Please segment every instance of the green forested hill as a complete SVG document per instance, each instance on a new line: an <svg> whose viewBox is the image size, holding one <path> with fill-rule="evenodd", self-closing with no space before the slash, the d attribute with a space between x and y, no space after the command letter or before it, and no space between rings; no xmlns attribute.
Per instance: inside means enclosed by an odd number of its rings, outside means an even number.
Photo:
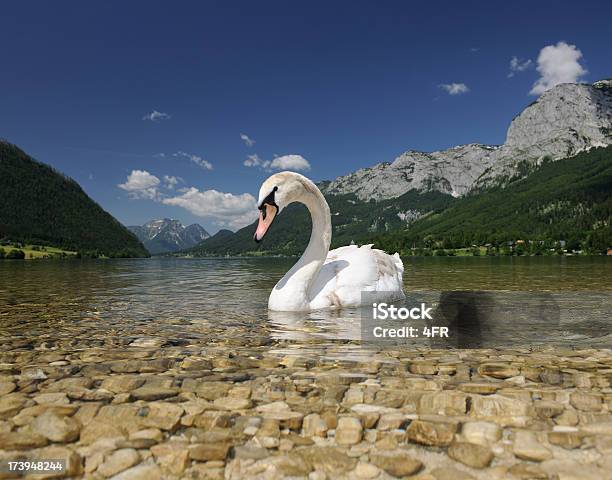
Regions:
<svg viewBox="0 0 612 480"><path fill-rule="evenodd" d="M535 253L553 248L563 239L568 248L593 253L602 253L612 244L612 147L591 150L568 159L552 162L546 162L530 171L526 177L509 181L503 186L488 189L457 199L435 192L427 193L409 192L398 198L377 202L363 202L352 196L326 196L332 213L333 236L332 247L349 244L352 240L358 243L373 243L379 248L404 254L441 249L455 249L478 245L505 246L509 242L524 241L528 252ZM225 232L218 239L215 235L191 249L190 253L197 255L254 254L298 254L305 248L310 234L310 219L307 211L302 205L291 205L282 212L261 244L257 245L252 240L255 224L245 227L232 235Z"/></svg>
<svg viewBox="0 0 612 480"><path fill-rule="evenodd" d="M17 147L6 142L0 141L0 239L11 241L54 246L83 253L89 255L103 255L113 257L138 257L149 255L137 238L89 197L75 181L61 174L50 167L33 159Z"/></svg>
<svg viewBox="0 0 612 480"><path fill-rule="evenodd" d="M420 193L411 191L395 199L377 202L363 202L353 195L325 195L330 207L333 231L332 247L350 244L351 240L361 244L378 234L399 229L406 223L398 214L405 216L415 216L440 211L452 204L453 197L438 192ZM300 204L292 204L283 210L274 222L269 232L259 245L252 241L257 222L237 231L234 235L225 229L191 249L187 252L196 255L202 255L271 254L293 255L301 253L307 245L311 229L310 216L306 208Z"/></svg>
<svg viewBox="0 0 612 480"><path fill-rule="evenodd" d="M574 157L558 161L547 161L524 177L511 180L502 187L491 188L457 200L452 206L442 212L419 220L403 230L375 237L373 241L392 250L407 251L412 245L436 248L455 248L486 244L499 245L522 239L529 246L532 253L563 241L570 250L581 250L591 253L603 253L612 243L612 146L581 153Z"/></svg>

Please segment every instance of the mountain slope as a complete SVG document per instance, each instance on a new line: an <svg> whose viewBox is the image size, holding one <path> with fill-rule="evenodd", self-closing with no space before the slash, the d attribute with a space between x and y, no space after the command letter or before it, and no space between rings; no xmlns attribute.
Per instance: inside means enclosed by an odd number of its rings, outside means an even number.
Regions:
<svg viewBox="0 0 612 480"><path fill-rule="evenodd" d="M363 202L354 195L325 195L330 207L333 231L332 246L346 245L353 241L361 243L376 234L396 230L424 215L443 210L455 201L452 196L434 192L421 193L417 192L409 192L396 199L378 202ZM291 204L276 219L267 235L259 245L252 240L256 222L234 233L223 230L186 252L193 255L260 254L272 254L295 255L301 253L306 246L310 235L311 223L309 213L302 204Z"/></svg>
<svg viewBox="0 0 612 480"><path fill-rule="evenodd" d="M574 250L582 249L594 253L602 253L612 245L612 146L604 148L596 148L567 159L554 162L548 160L538 167L528 166L504 186L496 186L459 199L445 211L416 221L407 229L373 238L377 245L407 253L411 246L436 246L449 248L468 247L473 244L482 245L489 243L497 245L510 241L518 240L554 243L564 239Z"/></svg>
<svg viewBox="0 0 612 480"><path fill-rule="evenodd" d="M612 80L603 80L592 84L561 84L544 93L534 102L523 110L510 124L505 143L500 146L489 146L475 143L430 153L411 151L405 152L390 163L382 163L336 178L325 187L324 193L339 194L355 193L361 200L395 198L410 190L434 191L461 196L476 188L493 186L515 176L524 162L536 164L546 157L556 160L568 157L591 148L612 144Z"/></svg>
<svg viewBox="0 0 612 480"><path fill-rule="evenodd" d="M61 174L50 167L33 159L17 147L0 140L0 238L8 238L9 240L54 246L69 250L115 257L142 257L149 255L137 238L89 197L74 180Z"/></svg>
<svg viewBox="0 0 612 480"><path fill-rule="evenodd" d="M127 228L131 231L139 238L150 253L155 254L174 252L192 247L210 236L203 227L197 224L193 224L186 227L178 220L165 218L161 219L153 220L141 226L130 226Z"/></svg>

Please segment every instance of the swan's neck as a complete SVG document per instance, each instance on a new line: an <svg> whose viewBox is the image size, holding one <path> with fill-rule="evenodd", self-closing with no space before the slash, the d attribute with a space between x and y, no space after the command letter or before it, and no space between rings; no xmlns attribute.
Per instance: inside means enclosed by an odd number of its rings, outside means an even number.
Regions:
<svg viewBox="0 0 612 480"><path fill-rule="evenodd" d="M277 310L298 310L307 309L311 300L309 293L310 289L326 258L329 250L332 232L331 225L331 219L329 207L325 199L318 189L306 193L296 201L306 205L310 213L312 222L312 229L308 246L298 261L277 284L273 290L269 302L270 306Z"/></svg>

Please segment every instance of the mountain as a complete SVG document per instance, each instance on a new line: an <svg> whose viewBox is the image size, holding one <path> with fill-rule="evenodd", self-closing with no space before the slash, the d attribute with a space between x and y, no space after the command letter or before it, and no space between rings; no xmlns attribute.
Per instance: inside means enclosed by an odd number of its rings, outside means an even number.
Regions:
<svg viewBox="0 0 612 480"><path fill-rule="evenodd" d="M510 241L523 240L533 242L533 248L555 247L562 239L575 250L582 249L591 253L602 253L612 242L612 146L604 148L594 148L570 158L557 161L547 159L507 180L504 184L487 187L460 198L438 192L420 192L413 190L393 199L363 201L353 194L337 195L325 194L332 213L332 248L355 242L359 244L371 243L390 252L413 253L413 247L424 253L440 248L454 249L489 244L500 246ZM194 255L256 255L271 254L296 255L303 251L309 238L311 226L309 214L304 206L292 203L279 215L261 244L255 244L252 238L256 222L233 234L225 229L188 251Z"/></svg>
<svg viewBox="0 0 612 480"><path fill-rule="evenodd" d="M427 192L423 193L411 191L396 199L384 200L379 202L359 200L354 194L340 195L325 195L330 207L333 232L332 247L349 244L353 241L361 243L374 235L396 230L404 227L421 216L444 210L455 201L454 197L438 192ZM303 251L309 239L311 227L310 214L302 204L291 204L277 218L261 244L256 244L253 240L256 222L233 233L227 230L223 230L186 252L197 256L218 255L234 255L247 253L256 254L271 254L296 255Z"/></svg>
<svg viewBox="0 0 612 480"><path fill-rule="evenodd" d="M15 242L47 245L80 252L87 255L102 255L112 257L146 257L148 253L138 239L115 219L90 198L74 180L58 172L49 166L35 160L17 147L5 141L0 141L0 238Z"/></svg>
<svg viewBox="0 0 612 480"><path fill-rule="evenodd" d="M540 163L545 157L555 160L566 158L593 147L612 145L612 80L602 80L593 84L561 84L542 94L537 100L527 107L511 122L505 143L499 147L474 143L431 153L407 151L390 163L381 163L338 178L325 185L323 193L336 194L355 193L361 200L395 198L410 190L425 191L437 191L459 197L475 189L500 184L520 173L526 166Z"/></svg>
<svg viewBox="0 0 612 480"><path fill-rule="evenodd" d="M565 241L569 250L583 250L589 253L605 253L608 247L612 246L612 146L591 149L570 158L557 161L546 160L541 164L508 179L504 185L493 186L459 199L442 212L424 217L412 223L408 228L372 237L371 241L386 249L407 254L412 247L456 248L490 244L499 247L510 241L523 240L532 253L542 252L545 247L552 248L560 241Z"/></svg>
<svg viewBox="0 0 612 480"><path fill-rule="evenodd" d="M165 218L161 219L153 220L141 226L129 226L128 228L142 241L144 245L151 254L169 253L190 248L196 245L210 236L202 226L194 224L184 227L179 220Z"/></svg>

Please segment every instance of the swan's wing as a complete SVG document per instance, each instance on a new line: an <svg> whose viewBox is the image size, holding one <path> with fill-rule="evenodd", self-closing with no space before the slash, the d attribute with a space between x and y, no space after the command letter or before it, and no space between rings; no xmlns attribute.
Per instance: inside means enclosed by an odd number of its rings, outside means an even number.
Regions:
<svg viewBox="0 0 612 480"><path fill-rule="evenodd" d="M380 250L374 249L369 245L359 247L352 245L330 251L319 274L315 279L311 291L313 298L311 304L312 308L319 308L347 306L357 306L361 304L361 291L379 291L402 292L403 263L397 254L391 256Z"/></svg>

